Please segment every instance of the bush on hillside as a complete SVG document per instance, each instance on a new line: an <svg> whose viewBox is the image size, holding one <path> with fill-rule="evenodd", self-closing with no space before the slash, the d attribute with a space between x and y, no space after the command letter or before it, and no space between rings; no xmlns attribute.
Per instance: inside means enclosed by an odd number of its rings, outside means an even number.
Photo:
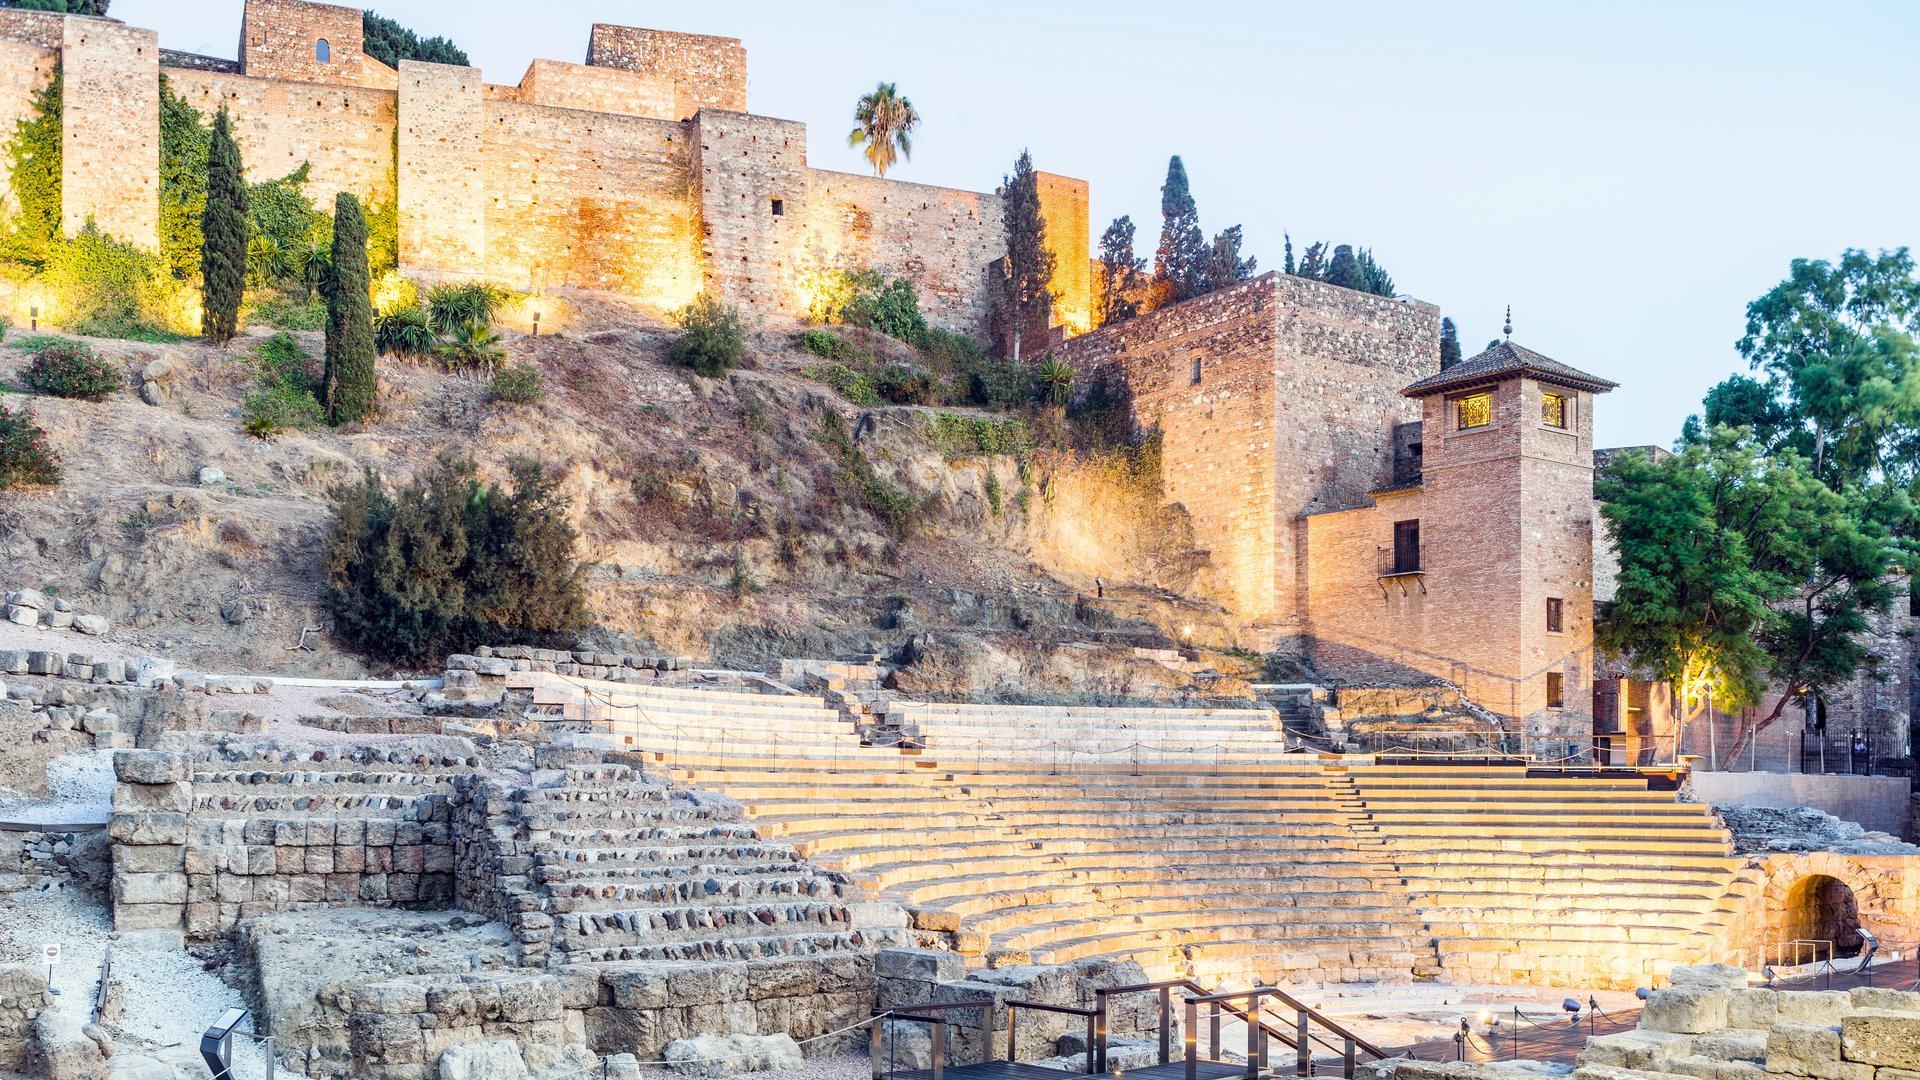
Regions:
<svg viewBox="0 0 1920 1080"><path fill-rule="evenodd" d="M377 317L375 323L376 347L383 354L414 358L432 355L439 342L425 309L417 305L405 305Z"/></svg>
<svg viewBox="0 0 1920 1080"><path fill-rule="evenodd" d="M675 312L672 317L684 331L671 348L670 355L674 361L704 377L718 377L742 363L745 352L745 325L738 308L723 303L705 292L691 303Z"/></svg>
<svg viewBox="0 0 1920 1080"><path fill-rule="evenodd" d="M90 225L70 239L55 238L46 244L46 260L39 282L62 326L85 336L173 342L200 331L197 298L165 271L157 256L106 235Z"/></svg>
<svg viewBox="0 0 1920 1080"><path fill-rule="evenodd" d="M120 373L107 364L91 346L81 342L59 341L44 346L36 351L24 374L24 380L28 387L39 393L59 397L98 402L120 389L122 382Z"/></svg>
<svg viewBox="0 0 1920 1080"><path fill-rule="evenodd" d="M812 297L808 311L811 318L820 323L841 323L872 328L902 341L913 343L929 329L920 310L916 289L909 280L897 278L889 282L878 270L862 268L816 272L807 281L807 292Z"/></svg>
<svg viewBox="0 0 1920 1080"><path fill-rule="evenodd" d="M500 370L492 379L488 394L493 400L513 404L534 404L544 399L546 393L543 376L539 368L530 363L523 362L508 366Z"/></svg>
<svg viewBox="0 0 1920 1080"><path fill-rule="evenodd" d="M318 374L314 360L289 333L279 333L263 342L253 353L252 361L261 389L247 395L242 406L243 430L257 438L268 439L290 430L303 430L319 426L324 421L324 414L317 396Z"/></svg>
<svg viewBox="0 0 1920 1080"><path fill-rule="evenodd" d="M446 335L456 334L464 327L475 325L490 326L500 311L513 302L514 294L505 288L487 283L468 283L457 285L438 285L429 290L425 302L428 324L435 332Z"/></svg>
<svg viewBox="0 0 1920 1080"><path fill-rule="evenodd" d="M329 496L337 519L324 556L325 596L341 637L368 655L402 664L417 665L483 645L508 643L567 644L589 622L583 583L589 567L576 557L578 534L569 523L569 501L561 494L559 481L533 460L515 459L507 484L481 483L473 461L445 456L410 483L392 489L370 471L361 480L336 487Z"/></svg>
<svg viewBox="0 0 1920 1080"><path fill-rule="evenodd" d="M32 414L24 408L12 411L0 410L0 489L28 486L57 484L61 478L57 457L49 446L45 431L38 426Z"/></svg>
<svg viewBox="0 0 1920 1080"><path fill-rule="evenodd" d="M937 381L929 370L914 364L894 363L881 368L873 377L873 386L881 398L893 404L930 404L934 401Z"/></svg>

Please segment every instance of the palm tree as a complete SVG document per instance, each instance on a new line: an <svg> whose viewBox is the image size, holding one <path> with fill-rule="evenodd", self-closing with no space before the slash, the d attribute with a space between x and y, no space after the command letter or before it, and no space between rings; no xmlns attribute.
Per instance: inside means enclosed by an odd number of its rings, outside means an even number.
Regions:
<svg viewBox="0 0 1920 1080"><path fill-rule="evenodd" d="M866 146L865 155L874 168L875 175L883 177L898 158L911 159L911 134L919 125L921 119L908 98L899 95L894 83L879 83L874 91L861 97L856 104L854 115L857 126L848 135L848 146L853 147Z"/></svg>

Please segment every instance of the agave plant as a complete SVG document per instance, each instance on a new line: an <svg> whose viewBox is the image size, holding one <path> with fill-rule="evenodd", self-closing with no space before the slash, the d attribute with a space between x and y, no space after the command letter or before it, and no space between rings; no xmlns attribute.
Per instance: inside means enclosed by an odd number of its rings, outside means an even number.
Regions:
<svg viewBox="0 0 1920 1080"><path fill-rule="evenodd" d="M512 297L508 290L486 283L468 283L459 285L442 285L432 288L427 295L426 302L429 323L436 333L451 335L458 333L464 326L475 324L485 327L490 325L499 309Z"/></svg>
<svg viewBox="0 0 1920 1080"><path fill-rule="evenodd" d="M441 342L436 351L450 370L469 369L494 370L504 361L507 351L500 345L501 337L482 322L467 322L458 326Z"/></svg>
<svg viewBox="0 0 1920 1080"><path fill-rule="evenodd" d="M287 254L284 260L292 274L305 285L310 299L315 289L323 287L331 275L332 267L332 258L329 246L318 241L313 241L306 246Z"/></svg>
<svg viewBox="0 0 1920 1080"><path fill-rule="evenodd" d="M1034 377L1036 387L1041 397L1049 404L1064 405L1070 400L1076 372L1072 366L1054 358L1050 353L1036 367Z"/></svg>
<svg viewBox="0 0 1920 1080"><path fill-rule="evenodd" d="M430 326L427 313L417 305L406 305L376 319L376 346L380 352L412 357L432 354L437 350L439 339Z"/></svg>

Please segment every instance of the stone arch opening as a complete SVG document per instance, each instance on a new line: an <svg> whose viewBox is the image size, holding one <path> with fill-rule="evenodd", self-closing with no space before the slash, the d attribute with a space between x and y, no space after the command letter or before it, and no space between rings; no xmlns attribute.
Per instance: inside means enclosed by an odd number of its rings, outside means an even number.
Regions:
<svg viewBox="0 0 1920 1080"><path fill-rule="evenodd" d="M1844 882L1833 876L1814 874L1797 881L1788 891L1781 916L1785 940L1832 941L1835 956L1846 957L1858 955L1862 945L1857 901L1852 889Z"/></svg>
<svg viewBox="0 0 1920 1080"><path fill-rule="evenodd" d="M331 46L327 39L321 38L316 42L315 55L318 63L325 64L330 63Z"/></svg>

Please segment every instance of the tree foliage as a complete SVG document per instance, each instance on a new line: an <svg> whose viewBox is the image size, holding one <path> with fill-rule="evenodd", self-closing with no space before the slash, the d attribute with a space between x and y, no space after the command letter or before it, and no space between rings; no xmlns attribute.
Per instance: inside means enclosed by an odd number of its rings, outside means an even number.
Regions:
<svg viewBox="0 0 1920 1080"><path fill-rule="evenodd" d="M1175 154L1170 160L1162 191L1162 230L1154 261L1153 282L1156 307L1176 303L1200 294L1208 248L1199 224L1197 207L1182 158Z"/></svg>
<svg viewBox="0 0 1920 1080"><path fill-rule="evenodd" d="M1140 308L1139 294L1146 267L1146 260L1135 253L1136 228L1129 215L1122 215L1109 225L1100 238L1098 256L1102 264L1100 290L1096 304L1096 324L1103 327L1138 315Z"/></svg>
<svg viewBox="0 0 1920 1080"><path fill-rule="evenodd" d="M170 79L163 72L160 78L159 132L160 150L159 194L159 238L161 257L174 277L184 280L200 275L202 266L203 226L208 191L211 133L198 110L173 91ZM242 247L245 242L243 220Z"/></svg>
<svg viewBox="0 0 1920 1080"><path fill-rule="evenodd" d="M344 191L336 197L332 251L333 273L327 292L328 313L323 386L328 422L338 425L370 419L376 411L375 347L367 250L366 221L357 197Z"/></svg>
<svg viewBox="0 0 1920 1080"><path fill-rule="evenodd" d="M1051 287L1057 260L1047 243L1039 199L1037 175L1029 152L1024 149L1016 162L1012 176L1003 179L1002 193L1003 223L1009 249L1003 264L1001 313L1011 324L1012 359L1020 362L1023 329L1030 322L1050 315L1054 296Z"/></svg>
<svg viewBox="0 0 1920 1080"><path fill-rule="evenodd" d="M468 56L448 39L438 36L422 39L414 32L394 20L379 15L368 9L363 16L364 51L367 55L395 69L403 59L458 66L471 66Z"/></svg>
<svg viewBox="0 0 1920 1080"><path fill-rule="evenodd" d="M105 16L108 12L111 0L6 0L0 3L0 8L11 8L69 14L95 16Z"/></svg>
<svg viewBox="0 0 1920 1080"><path fill-rule="evenodd" d="M895 83L882 82L872 91L858 99L854 111L855 126L846 138L849 147L864 147L864 154L877 176L883 177L898 159L911 159L913 134L922 120L909 99L899 94Z"/></svg>
<svg viewBox="0 0 1920 1080"><path fill-rule="evenodd" d="M411 482L392 490L370 471L360 481L339 486L330 494L336 521L324 558L325 594L339 634L367 654L410 665L484 645L510 642L563 643L587 625L588 614L582 586L589 567L575 555L578 537L558 481L533 460L512 461L506 485L481 483L473 461L445 457Z"/></svg>
<svg viewBox="0 0 1920 1080"><path fill-rule="evenodd" d="M1376 261L1370 250L1343 244L1329 248L1325 242L1316 242L1307 249L1297 268L1289 268L1288 273L1371 294L1389 297L1396 295L1396 286L1391 276Z"/></svg>
<svg viewBox="0 0 1920 1080"><path fill-rule="evenodd" d="M47 245L61 235L62 195L62 119L63 77L57 68L49 82L34 94L30 110L15 121L14 131L6 146L12 197L4 232L0 234L0 255L12 260L38 264L46 258Z"/></svg>
<svg viewBox="0 0 1920 1080"><path fill-rule="evenodd" d="M213 342L221 345L235 336L245 286L247 250L247 188L239 148L232 135L229 113L223 104L215 118L208 147L202 224L203 314L204 334Z"/></svg>
<svg viewBox="0 0 1920 1080"><path fill-rule="evenodd" d="M746 328L739 310L704 292L687 305L672 314L673 319L682 329L682 334L671 347L670 356L676 362L705 377L719 377L740 364L744 360Z"/></svg>
<svg viewBox="0 0 1920 1080"><path fill-rule="evenodd" d="M1241 256L1242 226L1234 225L1216 235L1209 246L1200 274L1200 293L1204 294L1228 288L1251 279L1257 268L1257 259Z"/></svg>
<svg viewBox="0 0 1920 1080"><path fill-rule="evenodd" d="M1445 370L1459 364L1462 359L1462 352L1456 326L1450 317L1443 317L1440 338L1440 369Z"/></svg>

